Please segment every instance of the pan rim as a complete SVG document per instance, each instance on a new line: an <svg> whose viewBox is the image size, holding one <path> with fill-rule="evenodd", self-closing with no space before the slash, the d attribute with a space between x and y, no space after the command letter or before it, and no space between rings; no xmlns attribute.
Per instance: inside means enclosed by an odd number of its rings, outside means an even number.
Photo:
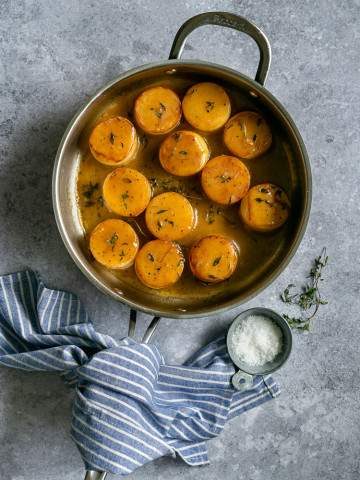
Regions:
<svg viewBox="0 0 360 480"><path fill-rule="evenodd" d="M282 104L264 87L249 77L231 68L214 63L197 60L182 60L177 59L147 64L128 70L98 90L75 114L69 123L63 135L56 154L53 170L52 181L52 202L56 224L63 242L69 254L79 269L99 290L131 308L151 315L170 318L183 319L209 317L222 314L236 308L252 299L270 285L286 268L295 254L305 233L310 213L312 196L312 181L311 168L306 148L296 124ZM108 90L122 80L144 71L159 68L175 68L178 64L179 68L185 66L194 67L200 66L213 68L220 73L224 72L241 79L251 89L256 93L260 92L277 110L285 120L293 133L293 137L301 154L305 169L305 197L304 206L296 235L288 250L287 254L273 270L267 274L266 278L246 293L246 297L240 300L235 298L220 304L201 311L190 312L192 311L183 312L179 310L163 310L151 308L133 301L117 293L103 281L99 280L87 267L86 262L79 258L72 241L69 236L62 217L59 194L60 176L62 161L67 142L78 120L95 101Z"/></svg>

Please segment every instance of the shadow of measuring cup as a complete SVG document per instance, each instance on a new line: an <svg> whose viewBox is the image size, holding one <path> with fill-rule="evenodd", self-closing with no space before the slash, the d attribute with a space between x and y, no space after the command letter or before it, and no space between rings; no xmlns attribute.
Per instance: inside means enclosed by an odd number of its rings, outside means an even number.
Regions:
<svg viewBox="0 0 360 480"><path fill-rule="evenodd" d="M292 346L292 333L288 324L282 316L270 309L260 307L256 307L247 310L238 315L231 324L227 336L227 350L232 361L239 370L232 376L232 383L235 389L240 391L244 391L251 388L253 384L253 376L270 374L279 369L287 360L291 352ZM251 316L263 316L267 318L280 328L282 335L282 348L273 360L262 365L255 366L248 364L240 359L234 347L234 335L237 328L244 320Z"/></svg>

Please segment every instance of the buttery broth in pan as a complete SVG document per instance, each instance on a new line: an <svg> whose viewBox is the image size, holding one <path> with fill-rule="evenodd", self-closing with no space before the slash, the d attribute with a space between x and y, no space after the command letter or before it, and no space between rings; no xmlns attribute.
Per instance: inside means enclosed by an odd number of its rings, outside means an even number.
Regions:
<svg viewBox="0 0 360 480"><path fill-rule="evenodd" d="M171 77L167 75L149 82L145 85L137 85L114 98L84 130L80 138L80 149L82 153L79 164L77 187L79 215L82 223L85 235L83 246L86 256L100 269L104 268L93 257L89 249L89 237L94 228L101 222L107 219L121 218L131 225L139 237L140 247L154 238L147 228L145 222L145 212L134 218L123 218L109 211L105 206L102 194L102 187L105 177L117 167L103 164L95 160L89 148L89 138L92 131L98 123L119 115L132 121L136 128L140 144L137 154L126 166L140 171L150 182L152 190L152 197L164 192L179 192L190 201L196 216L196 228L176 242L181 246L185 259L185 266L181 277L174 285L157 290L151 289L140 282L136 275L134 266L121 270L109 270L110 274L117 278L120 292L124 287L131 290L143 291L146 296L156 296L161 300L179 305L179 310L186 310L186 303L201 305L213 303L250 287L270 269L275 259L284 249L291 221L291 214L288 222L280 228L271 232L258 232L251 230L245 226L239 215L239 202L230 206L217 204L206 197L201 188L200 173L189 177L176 177L164 170L159 160L159 146L169 134L159 135L145 134L134 120L134 101L144 89L159 85L170 88L177 93L182 100L188 88L200 80L183 76ZM264 112L260 112L266 119L272 132L272 144L269 150L257 158L249 159L240 158L250 171L250 186L268 182L276 184L286 192L292 205L296 183L296 176L293 170L290 148L275 121ZM238 261L235 272L230 278L220 283L208 284L202 282L194 277L189 266L188 259L190 247L206 235L222 235L234 241L238 252ZM228 85L223 85L231 101L231 116L241 111L248 110L259 111L258 105L248 96ZM214 133L199 132L207 141L211 159L220 155L235 155L225 147L223 140L223 128ZM180 123L172 132L179 130L195 130L185 120L183 115Z"/></svg>

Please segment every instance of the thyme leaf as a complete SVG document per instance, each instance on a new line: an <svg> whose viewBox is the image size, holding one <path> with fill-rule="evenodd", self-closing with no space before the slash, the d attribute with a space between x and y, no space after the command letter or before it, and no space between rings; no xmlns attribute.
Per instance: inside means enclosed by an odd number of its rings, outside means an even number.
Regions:
<svg viewBox="0 0 360 480"><path fill-rule="evenodd" d="M121 194L121 197L124 204L125 209L127 209L128 206L126 201L129 197L129 196L128 192L125 192Z"/></svg>
<svg viewBox="0 0 360 480"><path fill-rule="evenodd" d="M205 221L209 224L210 224L214 223L215 219L215 217L217 213L213 205L212 204L206 212L205 215Z"/></svg>
<svg viewBox="0 0 360 480"><path fill-rule="evenodd" d="M154 113L160 120L162 117L162 116L166 110L166 106L163 103L159 102L160 107L156 110L155 108L151 107L150 110L154 111Z"/></svg>
<svg viewBox="0 0 360 480"><path fill-rule="evenodd" d="M266 199L263 199L259 197L257 197L256 196L255 201L259 203L263 202L270 206L271 207L273 207L273 203L270 201Z"/></svg>
<svg viewBox="0 0 360 480"><path fill-rule="evenodd" d="M214 205L210 205L210 206L205 213L205 221L209 224L215 223L214 222L216 218L216 215L221 215L231 226L235 226L237 223L233 219L228 217L224 212L222 208L218 207L214 208L216 207Z"/></svg>
<svg viewBox="0 0 360 480"><path fill-rule="evenodd" d="M118 241L118 237L119 238L116 232L114 232L111 237L107 241L111 246L112 251L113 251L117 241Z"/></svg>
<svg viewBox="0 0 360 480"><path fill-rule="evenodd" d="M221 183L225 183L229 182L232 178L232 177L226 174L223 174L216 177L220 179Z"/></svg>
<svg viewBox="0 0 360 480"><path fill-rule="evenodd" d="M153 177L151 177L150 179L149 177L150 184L153 189L157 187L158 187L158 182L157 178Z"/></svg>
<svg viewBox="0 0 360 480"><path fill-rule="evenodd" d="M219 263L221 259L221 255L220 257L218 257L214 259L212 264L213 266L217 266Z"/></svg>
<svg viewBox="0 0 360 480"><path fill-rule="evenodd" d="M95 183L89 182L90 183L85 185L84 184L82 193L85 198L90 200L95 191L99 189L99 183Z"/></svg>
<svg viewBox="0 0 360 480"><path fill-rule="evenodd" d="M140 138L140 143L144 149L147 147L148 143L148 139L146 135L144 133Z"/></svg>
<svg viewBox="0 0 360 480"><path fill-rule="evenodd" d="M205 109L207 113L210 113L214 107L215 106L215 102L213 101L206 101L205 104Z"/></svg>

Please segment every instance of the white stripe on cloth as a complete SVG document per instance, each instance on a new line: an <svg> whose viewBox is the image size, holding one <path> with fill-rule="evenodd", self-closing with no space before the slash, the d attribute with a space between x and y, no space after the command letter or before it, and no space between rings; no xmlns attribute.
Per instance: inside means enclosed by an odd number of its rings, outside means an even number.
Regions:
<svg viewBox="0 0 360 480"><path fill-rule="evenodd" d="M117 341L106 335L96 332L78 298L69 292L47 289L34 272L26 271L0 277L0 365L27 371L56 371L75 388L71 434L88 470L102 470L121 475L129 474L142 465L162 456L178 454L188 465L195 466L208 464L206 441L220 434L228 420L277 396L280 390L271 377L257 377L252 388L245 392L235 392L230 384L234 368L227 353L224 336L212 342L190 358L183 366L167 365L156 346L140 344L128 338Z"/></svg>
<svg viewBox="0 0 360 480"><path fill-rule="evenodd" d="M121 355L109 350L104 350L101 355L104 355L118 358L126 363L130 363L136 366L140 370L145 370L155 381L157 377L149 368L148 368L144 365L124 355Z"/></svg>
<svg viewBox="0 0 360 480"><path fill-rule="evenodd" d="M131 439L131 442L126 443L123 440L123 444L128 446L128 448L132 449L139 452L139 454L150 460L153 458L144 451L145 450L151 450L156 453L161 454L161 450L159 450L154 447L147 442L143 441L139 436L133 435L124 429L118 427L109 423L104 420L99 418L93 417L93 424L99 424L105 427L105 431L110 429L115 431L120 434L118 437L123 439L127 438ZM117 439L114 434L108 437L111 438L115 441L120 443L122 441ZM136 444L141 444L142 451L141 449L135 447ZM76 416L75 412L73 416Z"/></svg>
<svg viewBox="0 0 360 480"><path fill-rule="evenodd" d="M139 449L138 449L131 444L132 443L127 443L114 437L114 436L109 435L101 430L100 428L96 428L92 425L90 425L85 422L78 416L74 412L73 416L76 421L81 423L83 425L88 429L91 430L96 433L96 436L102 436L116 444L120 445L126 449L130 450L134 452L141 457L143 457L151 462L152 458L151 457Z"/></svg>
<svg viewBox="0 0 360 480"><path fill-rule="evenodd" d="M149 441L149 437L158 446L158 451L162 451L160 447L164 447L167 451L169 447L167 443L160 438L160 433L157 431L142 417L142 422L144 426L140 423L134 422L132 417L126 415L122 410L121 414L119 411L112 408L101 403L98 403L94 401L93 406L97 407L98 411L118 421L120 424L127 425L137 431L139 438L143 438ZM156 434L152 434L148 429L149 429ZM157 456L153 458L159 458Z"/></svg>

